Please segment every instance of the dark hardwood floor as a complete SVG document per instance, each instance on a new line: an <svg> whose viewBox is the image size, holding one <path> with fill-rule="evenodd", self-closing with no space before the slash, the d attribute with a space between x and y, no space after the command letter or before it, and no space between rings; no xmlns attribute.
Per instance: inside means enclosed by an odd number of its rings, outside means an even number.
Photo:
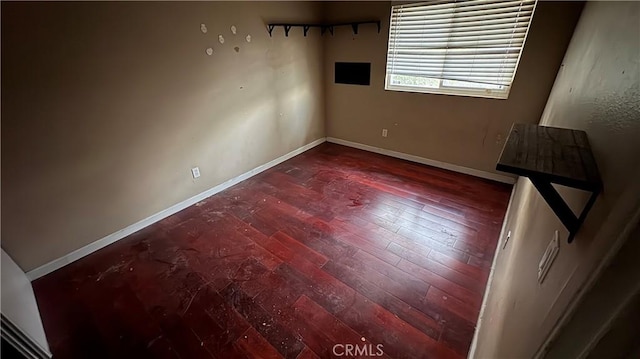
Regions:
<svg viewBox="0 0 640 359"><path fill-rule="evenodd" d="M358 344L359 354L377 354L379 343L386 358L464 358L468 352L511 187L505 185L328 143L315 148L197 204L34 282L34 287L47 334L55 358L151 357L166 358L232 358L236 357L291 358L333 358L334 345ZM338 346L335 353L343 354L348 347Z"/></svg>

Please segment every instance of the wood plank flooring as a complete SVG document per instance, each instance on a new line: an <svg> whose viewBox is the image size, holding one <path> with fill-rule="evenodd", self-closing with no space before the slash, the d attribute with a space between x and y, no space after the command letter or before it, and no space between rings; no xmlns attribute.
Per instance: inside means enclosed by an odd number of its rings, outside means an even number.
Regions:
<svg viewBox="0 0 640 359"><path fill-rule="evenodd" d="M34 288L54 358L244 358L328 358L345 353L349 343L362 351L344 357L378 354L377 345L381 345L383 358L464 358L468 352L511 187L497 183L329 143L323 144L34 282Z"/></svg>

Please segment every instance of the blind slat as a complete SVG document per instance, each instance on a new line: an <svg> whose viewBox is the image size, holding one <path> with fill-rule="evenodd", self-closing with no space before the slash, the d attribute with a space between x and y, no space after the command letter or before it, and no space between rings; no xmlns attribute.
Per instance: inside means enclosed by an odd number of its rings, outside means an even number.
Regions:
<svg viewBox="0 0 640 359"><path fill-rule="evenodd" d="M392 21L400 21L410 23L416 23L429 22L433 24L452 23L452 24L472 22L505 19L512 19L518 16L529 17L532 15L532 11L528 11L520 14L518 13L500 13L487 15L481 14L468 14L465 16L452 16L439 18L395 16L392 16Z"/></svg>
<svg viewBox="0 0 640 359"><path fill-rule="evenodd" d="M440 41L421 41L417 39L397 40L393 42L398 46L410 48L416 47L428 49L429 48L440 48L444 49L449 48L489 47L513 47L520 45L524 42L524 37L517 37L513 38L505 37L507 38L491 39L471 39L467 40L457 39L450 39L448 42L447 39L437 39Z"/></svg>
<svg viewBox="0 0 640 359"><path fill-rule="evenodd" d="M451 70L447 69L427 68L401 67L396 67L396 70L400 71L404 71L411 72L417 74L434 74L439 77L444 74L447 74L461 76L478 77L505 78L509 77L509 75L499 71L491 71L481 72L480 69L473 69L473 71L465 70Z"/></svg>
<svg viewBox="0 0 640 359"><path fill-rule="evenodd" d="M427 11L423 12L408 13L402 12L392 13L392 18L400 18L410 20L438 20L451 19L452 14L455 14L455 19L460 19L470 17L476 17L480 16L489 17L497 16L502 17L507 15L530 14L533 10L533 5L529 5L525 6L520 6L508 8L503 8L480 11L470 11L466 12L454 8L447 12L437 13Z"/></svg>
<svg viewBox="0 0 640 359"><path fill-rule="evenodd" d="M526 27L516 27L518 28L484 29L478 29L471 31L450 31L446 30L432 31L416 30L410 31L404 31L390 34L390 39L394 40L401 38L419 38L423 39L434 38L440 38L447 36L451 38L468 37L491 36L511 35L515 34L518 36L523 36L526 31Z"/></svg>
<svg viewBox="0 0 640 359"><path fill-rule="evenodd" d="M449 61L455 62L456 61L463 61L467 60L471 61L475 59L491 61L498 59L517 59L517 53L506 54L502 52L497 54L485 54L475 53L470 57L465 54L460 55L449 53L450 54L442 53L441 54L435 53L419 53L397 52L393 54L393 58L398 60L405 59L412 59L418 61L443 61L445 58Z"/></svg>
<svg viewBox="0 0 640 359"><path fill-rule="evenodd" d="M393 66L396 68L419 69L440 70L458 72L483 71L488 72L502 72L506 68L511 68L515 67L515 63L507 64L493 64L489 65L483 64L467 64L449 65L444 67L436 64L431 64L427 65L423 64L407 63L397 63Z"/></svg>
<svg viewBox="0 0 640 359"><path fill-rule="evenodd" d="M532 0L528 1L517 0L507 1L501 1L499 2L490 0L486 1L464 2L456 2L448 0L443 0L438 4L434 1L427 3L417 3L407 4L396 7L391 11L398 11L400 10L407 13L420 12L424 11L425 5L429 5L430 11L437 12L456 7L463 9L474 9L479 10L503 7L510 7L519 4L527 5L536 3Z"/></svg>
<svg viewBox="0 0 640 359"><path fill-rule="evenodd" d="M514 26L521 24L528 26L531 16L519 17L517 19L509 18L496 19L490 20L486 19L477 21L473 21L461 23L445 22L435 23L431 22L427 23L423 22L416 22L412 23L408 22L402 25L402 29L461 29L469 27L482 26L495 26L499 25L508 27L509 25ZM391 31L395 30L391 27Z"/></svg>
<svg viewBox="0 0 640 359"><path fill-rule="evenodd" d="M456 67L461 66L473 66L496 67L500 67L504 66L508 64L515 65L516 61L515 59L504 59L503 61L499 62L492 60L469 60L465 59L465 60L455 62L451 61L447 61L446 66ZM433 66L437 66L442 67L442 61L435 60L427 61L415 61L415 59L397 59L393 64L400 65Z"/></svg>
<svg viewBox="0 0 640 359"><path fill-rule="evenodd" d="M477 47L479 48L431 48L429 49L413 47L399 48L395 51L389 53L392 58L394 53L407 54L446 54L446 57L453 56L473 56L477 54L491 54L495 55L504 54L518 54L519 52L517 48L507 48L503 47L485 48Z"/></svg>
<svg viewBox="0 0 640 359"><path fill-rule="evenodd" d="M524 39L524 31L512 31L510 32L505 32L501 34L489 34L477 33L457 35L458 34L453 34L445 38L441 34L439 35L424 34L422 35L418 34L395 36L392 41L395 42L421 40L419 41L429 43L433 41L454 40L452 41L491 40L499 40L503 39L507 40L516 39Z"/></svg>

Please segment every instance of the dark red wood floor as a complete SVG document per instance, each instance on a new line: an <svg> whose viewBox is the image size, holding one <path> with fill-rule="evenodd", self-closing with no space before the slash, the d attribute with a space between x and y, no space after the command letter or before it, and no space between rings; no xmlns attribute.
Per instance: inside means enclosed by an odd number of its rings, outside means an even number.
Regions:
<svg viewBox="0 0 640 359"><path fill-rule="evenodd" d="M378 343L387 358L463 358L468 352L501 225L509 197L509 186L332 144L323 144L34 282L34 287L54 358L150 357L171 358L231 358L235 357L296 358L332 357L334 344L351 344L376 355ZM346 347L337 346L336 353L343 354Z"/></svg>

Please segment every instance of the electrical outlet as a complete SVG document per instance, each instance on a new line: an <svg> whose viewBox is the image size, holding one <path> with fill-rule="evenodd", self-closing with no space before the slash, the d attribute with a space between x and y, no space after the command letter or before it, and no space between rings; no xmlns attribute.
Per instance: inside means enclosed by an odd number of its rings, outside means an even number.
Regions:
<svg viewBox="0 0 640 359"><path fill-rule="evenodd" d="M541 259L538 266L538 281L541 285L547 274L559 251L559 234L558 230L556 230L553 237Z"/></svg>
<svg viewBox="0 0 640 359"><path fill-rule="evenodd" d="M387 137L388 133L388 130L386 129L382 129L382 137Z"/></svg>
<svg viewBox="0 0 640 359"><path fill-rule="evenodd" d="M508 231L505 239L503 245L502 249L504 249L506 246L511 236L511 231Z"/></svg>
<svg viewBox="0 0 640 359"><path fill-rule="evenodd" d="M191 169L192 175L194 179L200 177L200 172L199 167L195 167Z"/></svg>

